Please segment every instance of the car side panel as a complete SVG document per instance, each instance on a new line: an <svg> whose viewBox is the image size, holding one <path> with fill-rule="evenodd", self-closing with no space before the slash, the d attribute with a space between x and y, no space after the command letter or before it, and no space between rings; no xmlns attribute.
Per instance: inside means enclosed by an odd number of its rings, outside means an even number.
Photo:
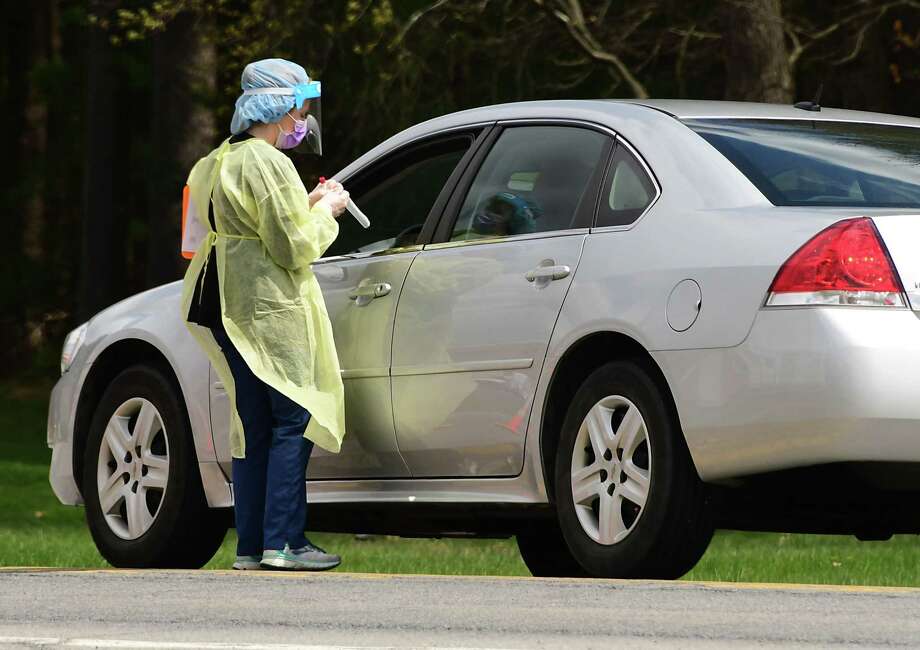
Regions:
<svg viewBox="0 0 920 650"><path fill-rule="evenodd" d="M790 468L845 461L920 462L920 402L915 398L920 376L920 318L908 309L848 308L791 308L760 310L750 336L739 346L724 349L663 351L654 354L669 379L681 417L683 431L701 477L710 481Z"/></svg>
<svg viewBox="0 0 920 650"><path fill-rule="evenodd" d="M322 290L335 337L345 392L347 433L340 451L333 454L316 446L307 467L310 479L394 478L408 476L409 471L398 450L392 414L390 369L392 334L397 302L410 265L418 252L405 252L358 259L340 259L314 265L313 270ZM216 378L212 377L212 423L219 460L227 473L231 474L231 459L228 434L230 414L229 400L223 386L215 387ZM360 304L349 296L358 288L380 284L390 284L389 294Z"/></svg>
<svg viewBox="0 0 920 650"><path fill-rule="evenodd" d="M342 371L346 404L346 434L341 451L336 454L317 448L311 458L307 474L312 479L357 478L385 478L408 477L409 471L398 448L392 412L392 396L390 372L393 330L399 298L409 269L418 252L405 252L354 260L344 260L315 266L314 270L322 289L334 332ZM388 294L372 299L351 300L352 291L364 286L375 286L382 283L389 285Z"/></svg>
<svg viewBox="0 0 920 650"><path fill-rule="evenodd" d="M423 251L414 262L400 300L393 343L393 402L399 448L415 477L461 477L517 475L522 469L525 430L548 341L569 284L568 276L551 282L529 282L524 276L542 263L577 268L584 232L503 242L485 242Z"/></svg>
<svg viewBox="0 0 920 650"><path fill-rule="evenodd" d="M93 317L88 326L85 342L67 374L60 382L70 386L69 397L49 413L49 443L56 449L61 448L60 459L53 466L59 473L67 471L67 463L72 463L72 451L64 453L66 447L72 449L76 408L80 393L93 364L107 348L122 340L141 340L156 348L167 360L176 375L188 413L207 498L212 506L231 505L226 480L220 481L221 474L213 471L217 466L211 433L208 394L208 360L179 317L181 290L181 282L174 282L133 296L110 307ZM69 480L57 479L65 486L73 479L71 468ZM64 491L71 502L74 495Z"/></svg>
<svg viewBox="0 0 920 650"><path fill-rule="evenodd" d="M181 388L194 434L196 451L199 461L216 461L211 435L208 396L208 359L185 326L180 316L181 282L174 282L134 296L103 311L90 322L85 345L90 351L84 368L88 369L99 354L118 340L137 339L149 343L164 355L175 373Z"/></svg>
<svg viewBox="0 0 920 650"><path fill-rule="evenodd" d="M665 190L650 212L630 229L596 231L587 236L583 256L550 344L545 375L576 342L595 332L617 332L631 337L649 351L662 370L673 394L694 462L704 477L723 477L735 471L724 453L715 459L708 450L707 438L713 416L711 409L697 408L700 387L709 373L719 350L738 349L749 336L774 276L783 262L812 236L831 223L850 216L847 211L768 208L750 208L746 210L687 210ZM687 331L677 332L668 323L669 298L674 287L684 279L695 279L703 296L698 318ZM728 395L738 395L729 381L719 381L719 403L725 405Z"/></svg>

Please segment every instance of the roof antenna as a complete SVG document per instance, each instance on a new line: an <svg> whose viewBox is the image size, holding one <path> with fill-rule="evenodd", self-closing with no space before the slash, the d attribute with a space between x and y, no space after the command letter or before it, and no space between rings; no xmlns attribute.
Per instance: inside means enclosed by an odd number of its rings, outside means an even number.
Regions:
<svg viewBox="0 0 920 650"><path fill-rule="evenodd" d="M819 86L813 101L803 101L795 103L793 107L803 110L815 112L821 112L820 100L823 90L824 85L822 82Z"/></svg>

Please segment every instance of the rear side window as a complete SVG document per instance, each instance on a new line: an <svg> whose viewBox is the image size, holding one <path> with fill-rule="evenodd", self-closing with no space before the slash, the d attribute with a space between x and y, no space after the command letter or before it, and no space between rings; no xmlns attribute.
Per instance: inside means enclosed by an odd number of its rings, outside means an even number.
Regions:
<svg viewBox="0 0 920 650"><path fill-rule="evenodd" d="M597 226L622 226L631 224L642 215L657 195L655 185L643 167L624 145L618 145L606 178L597 217Z"/></svg>
<svg viewBox="0 0 920 650"><path fill-rule="evenodd" d="M789 206L897 207L920 208L920 129L910 127L844 122L801 120L747 120L699 119L684 122L731 161L774 205Z"/></svg>
<svg viewBox="0 0 920 650"><path fill-rule="evenodd" d="M562 230L572 228L583 206L592 209L596 193L589 190L608 149L610 139L601 133L583 128L563 126L518 126L505 129L489 152L477 174L463 203L451 235L451 241L483 239Z"/></svg>

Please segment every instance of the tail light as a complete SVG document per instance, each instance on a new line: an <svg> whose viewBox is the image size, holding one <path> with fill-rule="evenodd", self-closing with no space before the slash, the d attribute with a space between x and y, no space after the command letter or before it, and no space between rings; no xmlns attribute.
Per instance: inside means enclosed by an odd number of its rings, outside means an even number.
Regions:
<svg viewBox="0 0 920 650"><path fill-rule="evenodd" d="M792 255L781 267L770 288L765 305L771 306L832 305L904 307L903 289L887 251L871 219L863 217L837 222L819 233Z"/></svg>

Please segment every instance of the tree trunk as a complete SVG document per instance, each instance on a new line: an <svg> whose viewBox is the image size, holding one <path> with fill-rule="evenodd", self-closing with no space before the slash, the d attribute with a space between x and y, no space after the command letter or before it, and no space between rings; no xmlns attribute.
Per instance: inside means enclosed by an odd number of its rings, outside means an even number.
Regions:
<svg viewBox="0 0 920 650"><path fill-rule="evenodd" d="M0 42L3 67L2 75L6 83L0 85L0 113L7 125L0 135L0 151L5 152L0 161L0 213L8 235L0 238L0 257L3 261L3 272L0 276L0 341L4 342L0 350L0 361L4 367L14 367L22 358L26 336L26 302L23 298L22 285L25 279L23 245L24 216L28 193L24 171L28 166L21 129L16 127L26 121L26 93L22 90L30 87L28 81L31 62L31 29L32 19L30 8L20 3L11 3L6 9L4 20L0 22Z"/></svg>
<svg viewBox="0 0 920 650"><path fill-rule="evenodd" d="M123 248L123 242L116 241L115 228L113 171L115 162L115 85L112 48L105 30L97 26L90 26L88 35L87 70L86 156L84 182L84 199L79 311L80 320L85 320L110 303L115 294L115 258ZM90 3L91 11L98 16L110 16L113 8L112 0L97 0Z"/></svg>
<svg viewBox="0 0 920 650"><path fill-rule="evenodd" d="M208 19L186 11L175 17L163 32L156 35L153 41L152 158L148 179L149 199L147 262L146 280L149 287L175 280L183 274L186 264L179 254L181 230L181 195L188 173L195 162L213 147L216 132L213 114L208 107L216 91L216 50Z"/></svg>
<svg viewBox="0 0 920 650"><path fill-rule="evenodd" d="M46 217L44 199L46 193L44 167L46 160L48 134L47 129L48 107L41 89L30 83L25 90L27 102L22 133L23 145L26 159L34 161L26 173L29 191L24 208L25 223L22 233L22 246L25 255L33 265L44 262L45 254L43 238L46 230ZM50 39L51 31L52 7L49 0L33 3L31 15L32 22L31 29L29 66L32 71L48 64L51 46Z"/></svg>
<svg viewBox="0 0 920 650"><path fill-rule="evenodd" d="M793 79L786 48L780 0L723 0L720 17L724 42L723 53L726 71L725 100L768 102L786 104L793 102Z"/></svg>

